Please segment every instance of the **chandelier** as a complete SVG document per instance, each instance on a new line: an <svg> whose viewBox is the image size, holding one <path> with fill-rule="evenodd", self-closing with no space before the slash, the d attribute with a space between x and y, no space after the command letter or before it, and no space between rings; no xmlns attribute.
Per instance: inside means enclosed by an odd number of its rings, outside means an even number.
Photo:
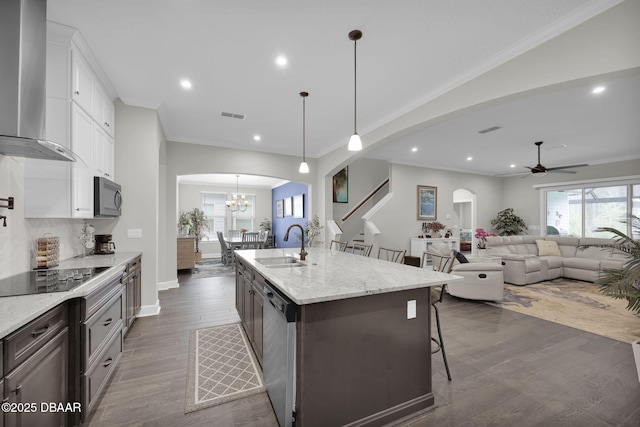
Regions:
<svg viewBox="0 0 640 427"><path fill-rule="evenodd" d="M239 195L238 186L239 175L236 175L237 180L236 189L236 193L232 195L232 199L225 202L226 205L230 212L243 212L247 210L249 203L246 199L246 195Z"/></svg>

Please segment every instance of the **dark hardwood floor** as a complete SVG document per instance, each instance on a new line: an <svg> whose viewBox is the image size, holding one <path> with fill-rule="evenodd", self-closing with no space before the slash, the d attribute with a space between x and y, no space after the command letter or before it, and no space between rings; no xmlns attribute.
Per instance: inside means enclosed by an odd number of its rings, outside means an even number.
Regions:
<svg viewBox="0 0 640 427"><path fill-rule="evenodd" d="M441 354L433 354L433 387L437 408L404 424L411 427L440 426L640 426L640 389L630 345L535 318L476 302L446 296L440 308L447 354L453 380L448 383ZM189 330L239 321L234 304L234 282L232 277L197 279L181 274L179 288L159 292L161 311L157 317L138 318L125 340L125 353L89 425L97 427L136 426L278 426L267 395L264 393L184 415L184 406Z"/></svg>

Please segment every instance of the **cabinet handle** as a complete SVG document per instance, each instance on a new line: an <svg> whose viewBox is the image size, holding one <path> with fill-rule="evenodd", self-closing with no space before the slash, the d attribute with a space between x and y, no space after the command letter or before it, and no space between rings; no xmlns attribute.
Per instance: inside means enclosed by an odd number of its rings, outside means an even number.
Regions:
<svg viewBox="0 0 640 427"><path fill-rule="evenodd" d="M111 324L113 320L114 319L110 318L108 320L107 318L103 324L103 326L107 326Z"/></svg>
<svg viewBox="0 0 640 427"><path fill-rule="evenodd" d="M103 364L103 367L107 367L112 364L113 360L110 356L108 359L107 358Z"/></svg>
<svg viewBox="0 0 640 427"><path fill-rule="evenodd" d="M77 95L80 95L80 92L76 90L74 93Z"/></svg>
<svg viewBox="0 0 640 427"><path fill-rule="evenodd" d="M104 122L104 124L106 127L110 127L110 124L108 122Z"/></svg>
<svg viewBox="0 0 640 427"><path fill-rule="evenodd" d="M31 338L36 338L41 335L45 333L48 329L49 327L49 323L42 328L32 332L31 336L33 337Z"/></svg>

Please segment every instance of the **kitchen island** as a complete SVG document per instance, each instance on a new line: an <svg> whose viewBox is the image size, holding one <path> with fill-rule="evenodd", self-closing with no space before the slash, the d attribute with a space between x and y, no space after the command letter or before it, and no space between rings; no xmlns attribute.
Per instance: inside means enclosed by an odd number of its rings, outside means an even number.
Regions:
<svg viewBox="0 0 640 427"><path fill-rule="evenodd" d="M296 249L237 250L239 284L250 274L253 283L263 283L276 289L295 305L295 344L293 376L295 395L291 416L279 421L287 426L294 417L296 426L381 425L406 418L433 407L434 399L431 388L430 287L461 280L461 277L322 248L312 248L304 261L300 261ZM265 381L269 392L268 363L270 347L267 318L268 304L264 302L264 346ZM278 409L270 392L272 402L277 415ZM262 319L252 325L262 325Z"/></svg>

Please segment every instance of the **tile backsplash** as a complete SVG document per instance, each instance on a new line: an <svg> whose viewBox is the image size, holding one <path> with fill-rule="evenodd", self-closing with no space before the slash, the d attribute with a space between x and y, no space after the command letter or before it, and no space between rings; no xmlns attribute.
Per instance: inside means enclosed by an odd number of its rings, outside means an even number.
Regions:
<svg viewBox="0 0 640 427"><path fill-rule="evenodd" d="M7 226L3 228L0 222L0 278L4 278L21 272L29 270L35 266L35 245L37 237L43 237L45 232L60 237L60 260L82 255L82 247L79 237L82 231L83 221L74 219L24 219L24 159L0 155L0 198L11 196L15 197L14 210L0 209L0 215L7 215Z"/></svg>

